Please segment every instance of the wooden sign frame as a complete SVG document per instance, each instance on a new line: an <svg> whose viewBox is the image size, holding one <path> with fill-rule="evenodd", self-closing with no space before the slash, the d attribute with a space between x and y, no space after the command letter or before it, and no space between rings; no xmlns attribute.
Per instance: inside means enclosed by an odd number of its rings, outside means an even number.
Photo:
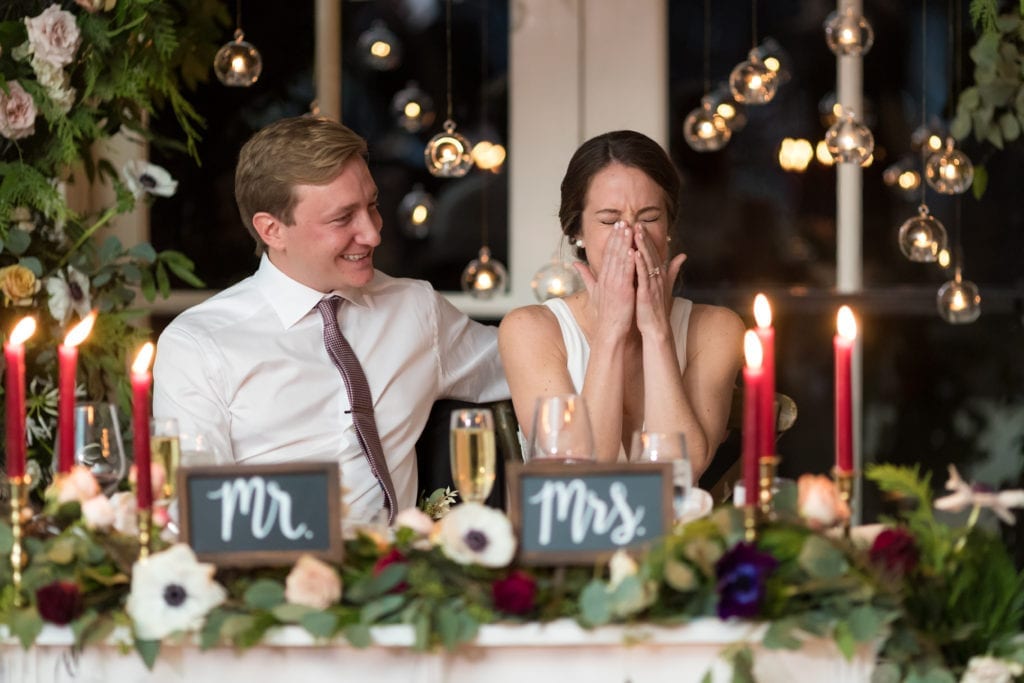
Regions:
<svg viewBox="0 0 1024 683"><path fill-rule="evenodd" d="M508 478L510 491L509 514L518 542L517 557L521 564L528 565L584 565L607 561L620 547L597 550L530 551L523 548L523 512L521 508L521 500L523 493L522 477L537 476L564 479L586 478L590 476L629 475L657 473L661 475L661 505L651 511L659 516L665 534L671 531L674 521L673 496L673 473L671 463L567 463L554 460L535 460L525 464L508 463ZM649 539L621 547L626 550L638 552L659 540L662 536L652 535Z"/></svg>
<svg viewBox="0 0 1024 683"><path fill-rule="evenodd" d="M343 557L344 549L341 526L341 493L338 464L331 462L309 462L272 465L243 465L180 467L177 474L177 489L180 523L180 540L191 546L191 526L193 512L190 505L189 481L194 479L207 478L226 480L264 476L271 478L280 475L322 475L325 479L327 516L327 542L321 547L314 548L250 550L238 551L195 551L200 560L214 563L219 566L287 566L293 564L302 555L309 554L329 562L340 563ZM202 520L212 524L217 520Z"/></svg>

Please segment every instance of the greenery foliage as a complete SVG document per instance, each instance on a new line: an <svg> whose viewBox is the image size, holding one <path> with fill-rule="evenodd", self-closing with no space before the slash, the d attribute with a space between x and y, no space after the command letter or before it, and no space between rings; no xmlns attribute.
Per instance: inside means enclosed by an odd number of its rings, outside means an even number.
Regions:
<svg viewBox="0 0 1024 683"><path fill-rule="evenodd" d="M130 187L126 172L107 160L102 142L119 133L194 155L202 121L186 99L185 90L208 77L213 54L228 20L224 6L214 0L6 0L0 7L0 123L0 283L3 289L0 327L5 337L22 316L35 315L38 328L27 346L27 365L30 454L45 472L51 461L56 403L56 347L75 318L92 307L100 312L95 329L81 351L77 391L93 399L115 400L127 407L126 367L146 331L128 324L140 311L132 309L138 291L148 300L169 294L171 272L192 285L201 285L187 256L174 251L156 252L150 244L126 245L99 232L117 216L133 210L138 199L147 195ZM71 25L57 26L53 40L66 42L67 57L46 61L26 21L59 11L71 16ZM65 188L101 183L111 186L114 198L109 205L86 210L68 205ZM165 109L179 122L179 140L153 135L146 123ZM16 98L26 92L31 101Z"/></svg>
<svg viewBox="0 0 1024 683"><path fill-rule="evenodd" d="M676 626L695 618L720 616L728 600L747 608L751 619L768 623L761 645L776 649L798 649L808 635L832 639L848 658L860 649L878 650L877 681L953 681L960 677L974 656L988 655L1023 664L1024 579L997 538L977 526L978 509L965 527L946 526L933 516L929 481L913 469L878 465L868 475L887 494L901 500L901 513L886 521L886 534L909 541L887 553L881 534L872 546L806 526L794 512L780 509L778 519L761 527L755 545L744 543L743 515L734 508L719 508L709 517L679 527L636 562L621 557L594 567L486 567L456 563L426 535L401 527L390 540L370 531L346 542L346 560L335 568L345 592L322 608L289 602L289 569L220 570L215 578L227 589L227 600L207 613L196 637L202 649L229 643L240 648L256 646L271 628L297 625L318 639L344 638L358 648L373 643L373 626L403 623L413 628L416 649L455 648L474 639L481 624L572 619L586 627L635 621ZM132 626L124 607L130 592L134 537L91 530L79 519L77 502L54 508L33 522L27 548L31 560L24 573L25 607L15 607L9 563L0 564L0 622L28 648L42 627L40 590L64 580L80 598L68 619L78 645L85 647L110 635L116 626ZM762 583L743 581L731 587L724 568L741 550L767 567ZM723 652L740 680L750 680L753 651L747 642ZM137 640L139 654L151 665L160 652L160 641ZM9 555L12 539L9 526L0 523L0 555ZM749 562L739 574L751 578Z"/></svg>

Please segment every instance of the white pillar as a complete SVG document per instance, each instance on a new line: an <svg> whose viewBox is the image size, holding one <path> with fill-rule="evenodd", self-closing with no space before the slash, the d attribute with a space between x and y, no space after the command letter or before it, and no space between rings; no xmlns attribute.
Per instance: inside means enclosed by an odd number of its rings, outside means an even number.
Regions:
<svg viewBox="0 0 1024 683"><path fill-rule="evenodd" d="M341 32L342 21L341 2L337 0L316 0L315 9L315 88L317 104L321 115L334 120L342 121L342 79Z"/></svg>
<svg viewBox="0 0 1024 683"><path fill-rule="evenodd" d="M863 207L862 168L856 163L837 164L837 204L836 219L837 241L836 264L836 291L841 294L860 292L863 288L862 265L862 211ZM861 56L842 56L837 58L837 102L846 110L851 110L859 117L863 117L863 60ZM863 376L861 330L858 335L851 364L851 380L853 423L853 454L855 471L863 473L862 430ZM857 477L854 489L853 524L860 523L862 508L862 491L861 478ZM837 10L841 12L848 8L859 14L863 7L862 0L837 0Z"/></svg>

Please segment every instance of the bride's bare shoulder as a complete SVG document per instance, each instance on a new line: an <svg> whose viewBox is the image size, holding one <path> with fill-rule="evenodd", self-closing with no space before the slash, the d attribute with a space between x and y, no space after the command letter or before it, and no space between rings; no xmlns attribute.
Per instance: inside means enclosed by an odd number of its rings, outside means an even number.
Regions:
<svg viewBox="0 0 1024 683"><path fill-rule="evenodd" d="M514 309L505 315L500 324L499 331L499 336L503 338L512 337L521 338L525 336L545 336L552 331L558 331L558 322L553 312L545 305L529 305Z"/></svg>

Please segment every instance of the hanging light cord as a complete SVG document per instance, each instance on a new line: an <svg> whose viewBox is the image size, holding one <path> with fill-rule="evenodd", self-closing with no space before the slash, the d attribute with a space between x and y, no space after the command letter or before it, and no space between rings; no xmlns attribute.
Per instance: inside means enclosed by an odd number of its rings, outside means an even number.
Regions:
<svg viewBox="0 0 1024 683"><path fill-rule="evenodd" d="M236 31L241 30L241 0L236 0Z"/></svg>
<svg viewBox="0 0 1024 683"><path fill-rule="evenodd" d="M487 63L489 52L488 31L489 25L488 18L487 5L485 2L481 9L481 37L480 76L481 112L481 131L486 130L488 108L487 103ZM487 198L488 178L485 176L481 188L481 247L487 247L489 235L488 224L488 205Z"/></svg>
<svg viewBox="0 0 1024 683"><path fill-rule="evenodd" d="M757 4L756 0L752 0L752 14L751 18L752 32L752 50L757 48Z"/></svg>
<svg viewBox="0 0 1024 683"><path fill-rule="evenodd" d="M958 2L955 18L955 40L952 51L954 59L953 69L954 85L954 90L950 104L950 116L952 117L955 110L956 98L958 97L961 85L962 39L962 25L963 21L962 8ZM954 255L955 271L958 281L963 265L963 251L961 239L962 201L962 194L957 194L955 201L954 247ZM950 8L952 13L952 0L950 0Z"/></svg>
<svg viewBox="0 0 1024 683"><path fill-rule="evenodd" d="M710 0L705 0L704 5L704 62L703 76L704 78L704 91L706 95L711 90L710 70L710 52L711 34L710 11Z"/></svg>
<svg viewBox="0 0 1024 683"><path fill-rule="evenodd" d="M452 0L446 0L446 83L447 121L452 121L453 114L452 93Z"/></svg>
<svg viewBox="0 0 1024 683"><path fill-rule="evenodd" d="M927 59L927 23L926 19L927 5L927 0L921 0L921 76L922 80L921 87L921 128L924 138L921 142L920 154L921 158L921 204L926 206L926 188L927 184L924 180L926 169L928 145L931 137L927 128L927 102L926 98L927 88L927 74L926 69Z"/></svg>

